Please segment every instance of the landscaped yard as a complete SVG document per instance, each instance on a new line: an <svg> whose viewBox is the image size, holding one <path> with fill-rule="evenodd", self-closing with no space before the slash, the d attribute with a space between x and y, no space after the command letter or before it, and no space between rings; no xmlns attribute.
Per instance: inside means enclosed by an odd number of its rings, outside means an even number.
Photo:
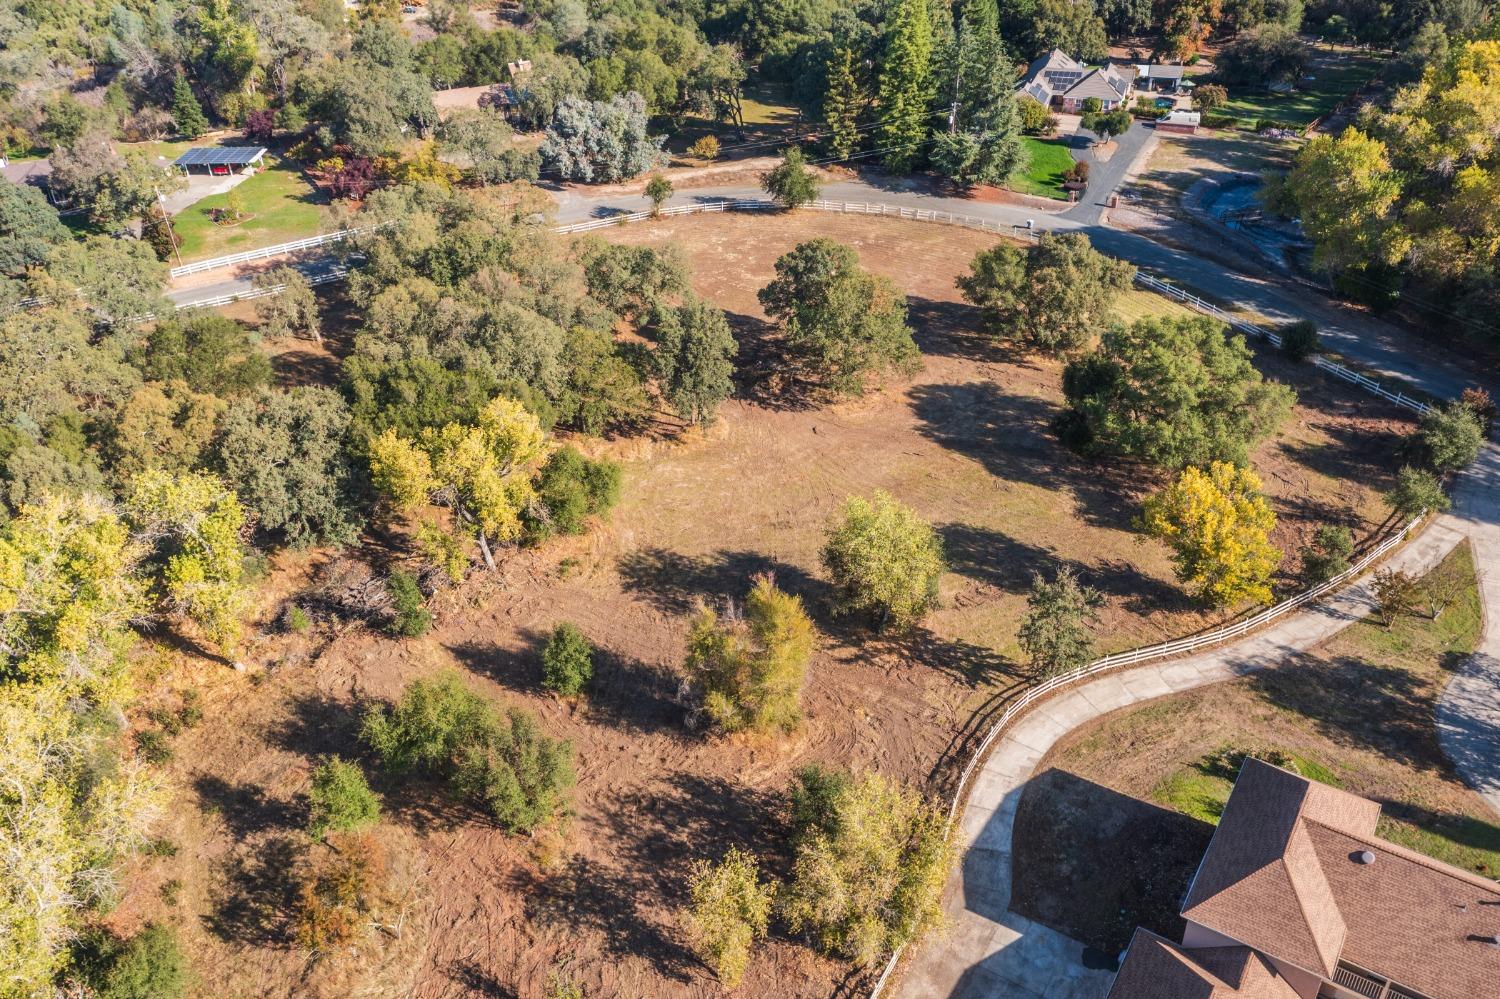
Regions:
<svg viewBox="0 0 1500 999"><path fill-rule="evenodd" d="M1043 139L1027 136L1023 140L1030 156L1030 161L1026 171L1013 177L1007 186L1019 192L1044 197L1065 200L1066 196L1062 188L1064 173L1073 167L1074 162L1065 139Z"/></svg>
<svg viewBox="0 0 1500 999"><path fill-rule="evenodd" d="M1231 87L1229 103L1215 111L1249 121L1268 119L1299 126L1308 124L1332 111L1343 99L1370 80L1379 70L1382 60L1363 52L1320 45L1308 70L1311 79L1303 79L1291 93L1276 93Z"/></svg>
<svg viewBox="0 0 1500 999"><path fill-rule="evenodd" d="M324 215L326 200L293 162L269 159L270 167L245 180L233 189L252 218L234 226L218 226L212 221L211 210L227 206L229 194L214 195L192 205L174 217L175 230L182 239L180 251L184 261L230 254L318 234Z"/></svg>
<svg viewBox="0 0 1500 999"><path fill-rule="evenodd" d="M1317 650L1263 673L1127 708L1065 738L1041 763L1042 776L1027 787L1016 822L1016 908L1107 952L1118 953L1138 923L1168 936L1178 931L1177 907L1232 787L1240 761L1246 752L1383 803L1379 835L1445 862L1492 877L1500 873L1500 819L1454 775L1437 742L1433 710L1452 669L1476 644L1482 617L1470 551L1463 545L1423 581L1429 592L1454 591L1459 597L1433 621L1426 605L1388 630L1379 619L1357 623Z"/></svg>

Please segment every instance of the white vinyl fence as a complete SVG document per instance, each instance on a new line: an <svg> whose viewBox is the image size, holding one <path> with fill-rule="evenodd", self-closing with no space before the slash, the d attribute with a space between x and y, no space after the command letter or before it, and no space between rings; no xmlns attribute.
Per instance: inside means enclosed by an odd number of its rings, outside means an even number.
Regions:
<svg viewBox="0 0 1500 999"><path fill-rule="evenodd" d="M375 231L382 227L378 225L359 228L347 229L225 256L197 261L172 268L169 273L172 278L228 267L251 261L286 255L343 241L362 234Z"/></svg>

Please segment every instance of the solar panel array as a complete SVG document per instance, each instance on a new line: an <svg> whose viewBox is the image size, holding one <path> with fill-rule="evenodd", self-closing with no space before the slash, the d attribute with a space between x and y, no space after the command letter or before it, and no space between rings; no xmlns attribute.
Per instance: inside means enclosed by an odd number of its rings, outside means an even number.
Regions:
<svg viewBox="0 0 1500 999"><path fill-rule="evenodd" d="M243 165L253 162L266 152L265 147L209 147L188 149L173 162L175 166L184 167L198 165Z"/></svg>

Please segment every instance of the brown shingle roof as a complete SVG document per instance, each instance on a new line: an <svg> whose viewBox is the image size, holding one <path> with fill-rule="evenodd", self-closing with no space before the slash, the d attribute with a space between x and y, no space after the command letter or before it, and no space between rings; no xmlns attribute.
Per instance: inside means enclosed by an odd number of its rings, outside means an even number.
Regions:
<svg viewBox="0 0 1500 999"><path fill-rule="evenodd" d="M1264 958L1248 947L1224 947L1185 949L1143 929L1137 929L1109 994L1109 999L1297 999L1297 994Z"/></svg>
<svg viewBox="0 0 1500 999"><path fill-rule="evenodd" d="M1268 955L1331 978L1340 959L1436 999L1462 999L1495 993L1500 977L1500 948L1492 940L1500 931L1500 885L1375 837L1381 807L1376 803L1252 759L1247 759L1183 907L1183 916ZM1361 863L1358 856L1368 850L1374 863Z"/></svg>

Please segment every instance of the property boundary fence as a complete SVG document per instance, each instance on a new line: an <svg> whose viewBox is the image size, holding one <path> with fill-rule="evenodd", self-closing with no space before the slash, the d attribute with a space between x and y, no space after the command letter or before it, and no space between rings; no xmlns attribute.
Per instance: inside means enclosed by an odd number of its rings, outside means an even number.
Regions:
<svg viewBox="0 0 1500 999"><path fill-rule="evenodd" d="M193 262L169 269L170 277L174 278L235 265L251 261L289 254L347 240L359 235L375 231L388 223L378 225L341 230L316 236L246 251L240 253Z"/></svg>

